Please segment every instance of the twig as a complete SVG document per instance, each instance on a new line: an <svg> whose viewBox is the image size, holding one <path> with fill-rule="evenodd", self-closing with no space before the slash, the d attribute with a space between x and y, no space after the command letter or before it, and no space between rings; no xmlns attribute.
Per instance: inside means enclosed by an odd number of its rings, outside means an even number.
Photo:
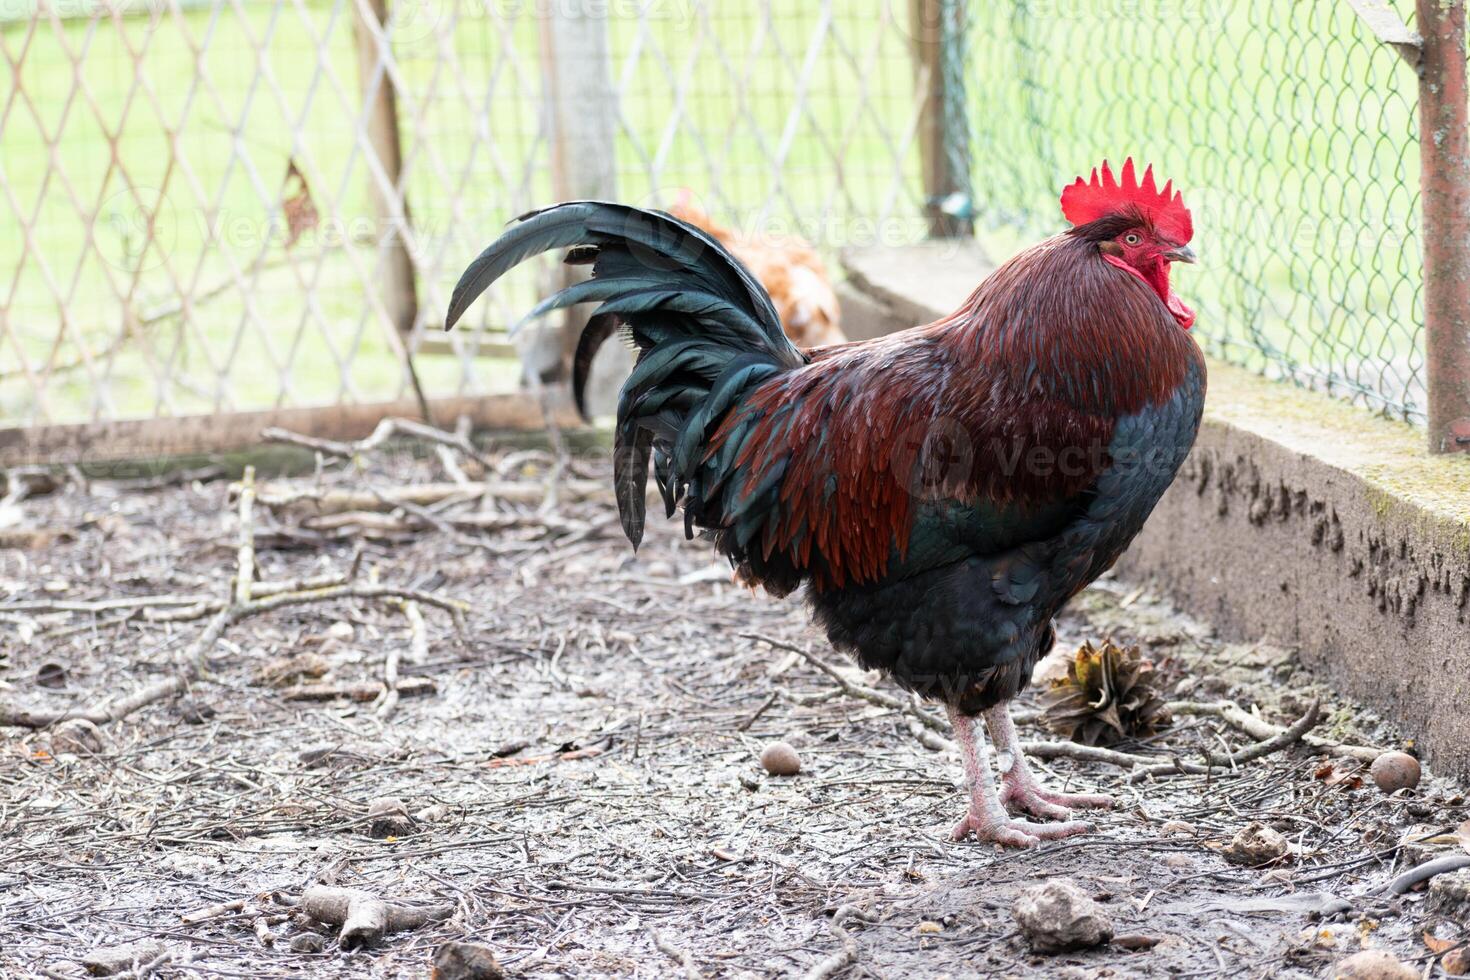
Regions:
<svg viewBox="0 0 1470 980"><path fill-rule="evenodd" d="M490 463L473 444L466 433L459 431L452 433L423 422L400 418L384 418L367 438L353 442L343 442L309 436L274 427L266 428L260 435L264 441L294 445L339 458L350 459L379 448L394 436L407 436L456 449L489 470Z"/></svg>
<svg viewBox="0 0 1470 980"><path fill-rule="evenodd" d="M208 654L229 627L247 618L289 606L331 601L344 598L411 600L449 612L461 637L465 636L467 604L421 591L373 584L343 584L310 591L283 593L219 609L199 637L180 655L181 666L177 672L115 702L92 708L50 712L28 709L23 706L0 704L0 725L38 728L75 718L87 720L99 725L118 720L152 703L183 693L206 667ZM381 686L371 685L366 700L371 700L381 692ZM401 695L411 693L404 684L399 686ZM349 689L344 696L355 696ZM343 696L333 692L330 697Z"/></svg>
<svg viewBox="0 0 1470 980"><path fill-rule="evenodd" d="M1130 782L1136 782L1152 777L1161 777L1179 774L1206 774L1217 768L1232 768L1284 749L1301 741L1306 732L1317 725L1321 719L1320 704L1314 702L1305 715L1289 728L1279 732L1274 736L1231 755L1206 754L1207 766L1175 759L1165 763L1137 768L1130 776Z"/></svg>
<svg viewBox="0 0 1470 980"><path fill-rule="evenodd" d="M700 980L701 975L690 953L674 946L665 939L657 929L651 927L649 932L657 949L679 964L686 980Z"/></svg>
<svg viewBox="0 0 1470 980"><path fill-rule="evenodd" d="M171 596L156 595L152 596L124 597L112 599L89 601L26 600L0 605L0 614L25 612L30 613L63 612L93 613L149 607L165 607L192 606L210 601L210 597L203 595Z"/></svg>
<svg viewBox="0 0 1470 980"><path fill-rule="evenodd" d="M281 696L288 701L327 701L341 699L363 702L374 701L384 696L384 685L368 682L318 683L301 685L283 691ZM409 677L395 683L394 691L400 697L409 697L434 693L437 687L429 677Z"/></svg>
<svg viewBox="0 0 1470 980"><path fill-rule="evenodd" d="M314 884L303 893L300 904L302 911L318 921L340 926L339 943L345 948L371 944L387 933L416 928L433 921L441 921L453 914L455 906L450 904L421 907L412 907L384 901L369 892Z"/></svg>
<svg viewBox="0 0 1470 980"><path fill-rule="evenodd" d="M870 917L852 905L843 905L836 910L828 928L841 944L841 948L816 964L803 975L803 980L825 980L856 961L858 954L856 943L844 927L847 920L851 918L867 922L873 921Z"/></svg>
<svg viewBox="0 0 1470 980"><path fill-rule="evenodd" d="M377 709L377 715L383 719L390 717L399 702L399 671L400 649L396 646L389 649L385 660L383 689ZM428 642L426 624L417 603L412 601L406 601L398 604L410 626L410 661L416 663L424 663L428 658Z"/></svg>
<svg viewBox="0 0 1470 980"><path fill-rule="evenodd" d="M1420 883L1438 875L1470 866L1470 855L1460 854L1446 856L1423 863L1397 876L1379 890L1379 895L1402 895Z"/></svg>
<svg viewBox="0 0 1470 980"><path fill-rule="evenodd" d="M239 530L237 553L237 572L234 591L234 602L238 605L248 604L251 599L255 565L254 534L255 472L254 466L246 466L242 478L238 504Z"/></svg>
<svg viewBox="0 0 1470 980"><path fill-rule="evenodd" d="M315 515L349 511L387 511L403 504L431 505L453 498L473 499L486 496L511 503L539 503L545 499L545 490L532 482L488 481L477 483L429 483L375 490L300 488L289 485L266 484L257 493L258 502L273 510L298 507ZM560 488L578 499L605 496L608 490L601 481L577 479L564 481Z"/></svg>
<svg viewBox="0 0 1470 980"><path fill-rule="evenodd" d="M1282 727L1265 721L1231 702L1170 702L1167 707L1176 715L1196 715L1217 717L1254 739L1261 740L1269 739L1285 731ZM1301 740L1306 744L1329 754L1369 763L1375 760L1384 750L1378 747L1339 743L1321 736L1307 735Z"/></svg>
<svg viewBox="0 0 1470 980"><path fill-rule="evenodd" d="M834 667L817 657L805 648L758 633L739 633L740 637L764 642L773 647L795 653L835 681L845 693L862 700L903 713L930 730L946 735L950 733L948 722L918 708L908 701L875 689L854 683L846 678Z"/></svg>
<svg viewBox="0 0 1470 980"><path fill-rule="evenodd" d="M195 924L229 914L242 912L245 908L247 903L246 899L235 899L206 907L180 916L181 922L185 924Z"/></svg>

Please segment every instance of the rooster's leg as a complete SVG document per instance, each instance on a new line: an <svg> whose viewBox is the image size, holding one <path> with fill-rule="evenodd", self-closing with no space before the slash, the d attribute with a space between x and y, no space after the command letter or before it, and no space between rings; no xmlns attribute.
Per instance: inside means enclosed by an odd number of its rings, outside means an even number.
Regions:
<svg viewBox="0 0 1470 980"><path fill-rule="evenodd" d="M1088 832L1093 829L1091 825L1080 821L1040 823L1012 819L1008 816L997 790L989 759L989 747L985 744L976 728L976 718L950 707L949 714L960 749L969 786L970 804L968 813L955 827L952 835L956 841L972 834L980 841L991 841L1014 847L1030 847L1045 839L1061 838Z"/></svg>
<svg viewBox="0 0 1470 980"><path fill-rule="evenodd" d="M1114 800L1104 795L1067 794L1046 790L1032 773L1021 749L1015 726L1006 703L1001 703L985 711L986 724L997 753L997 767L1001 773L999 799L1002 805L1010 805L1040 818L1051 820L1067 820L1073 808L1111 808Z"/></svg>

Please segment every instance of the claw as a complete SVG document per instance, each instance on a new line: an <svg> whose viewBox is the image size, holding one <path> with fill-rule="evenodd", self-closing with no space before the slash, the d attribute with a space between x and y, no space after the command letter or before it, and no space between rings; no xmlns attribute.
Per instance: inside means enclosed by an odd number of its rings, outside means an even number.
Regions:
<svg viewBox="0 0 1470 980"><path fill-rule="evenodd" d="M1048 791L1031 780L1018 768L1005 773L1001 778L1000 797L1001 803L1045 820L1064 821L1069 819L1073 809L1111 809L1115 803L1110 797L1093 794L1070 794Z"/></svg>
<svg viewBox="0 0 1470 980"><path fill-rule="evenodd" d="M984 814L972 811L958 822L952 832L952 839L959 842L973 835L977 841L997 843L1007 847L1026 848L1035 846L1043 840L1054 840L1092 832L1096 829L1092 824L1082 821L1047 822L1041 823L1010 819L997 820Z"/></svg>

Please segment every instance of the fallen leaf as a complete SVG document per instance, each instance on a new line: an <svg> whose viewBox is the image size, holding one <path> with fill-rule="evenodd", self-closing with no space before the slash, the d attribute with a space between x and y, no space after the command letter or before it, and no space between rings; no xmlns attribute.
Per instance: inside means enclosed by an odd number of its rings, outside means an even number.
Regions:
<svg viewBox="0 0 1470 980"><path fill-rule="evenodd" d="M1428 931L1422 932L1422 939L1426 946L1432 953L1441 954L1458 945L1454 940L1442 939L1433 935Z"/></svg>

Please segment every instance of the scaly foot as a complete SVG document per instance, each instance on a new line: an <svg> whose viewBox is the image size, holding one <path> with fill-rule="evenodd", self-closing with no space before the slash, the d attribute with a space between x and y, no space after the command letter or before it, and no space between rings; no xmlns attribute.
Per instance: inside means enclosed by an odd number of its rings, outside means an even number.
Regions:
<svg viewBox="0 0 1470 980"><path fill-rule="evenodd" d="M1070 817L1072 809L1111 809L1115 803L1109 796L1089 794L1071 794L1049 791L1040 786L1020 764L1001 775L999 791L1000 801L1009 809L1022 811L1045 820L1064 821Z"/></svg>
<svg viewBox="0 0 1470 980"><path fill-rule="evenodd" d="M998 818L985 813L973 810L957 823L952 832L952 839L960 841L971 835L979 842L994 842L1008 847L1027 848L1037 845L1042 840L1058 839L1093 832L1095 827L1086 821L1071 821L1038 823L1022 820Z"/></svg>

